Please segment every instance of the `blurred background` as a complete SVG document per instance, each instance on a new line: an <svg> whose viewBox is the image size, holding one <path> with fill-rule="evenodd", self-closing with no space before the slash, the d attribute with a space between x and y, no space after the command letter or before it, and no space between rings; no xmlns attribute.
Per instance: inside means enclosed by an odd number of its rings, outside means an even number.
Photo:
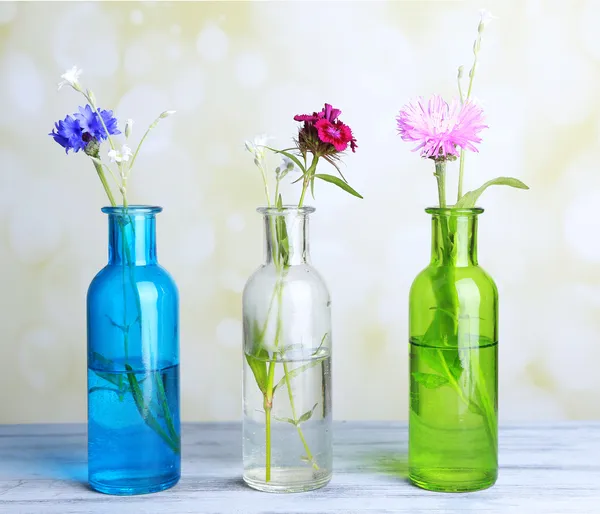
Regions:
<svg viewBox="0 0 600 514"><path fill-rule="evenodd" d="M56 92L60 75L74 64L85 70L80 82L94 90L100 107L114 110L119 119L134 118L134 141L161 110L174 109L178 114L162 122L146 144L131 181L131 203L155 203L165 207L157 221L159 261L175 276L181 296L182 404L183 420L239 420L241 401L241 293L246 279L262 261L262 224L255 208L263 203L261 179L242 143L260 132L274 136L273 146L286 147L297 129L292 115L319 110L326 101L340 108L359 141L358 153L345 156L343 172L365 200L358 200L325 183L318 184L311 233L313 262L327 281L334 301L334 414L337 419L407 419L407 294L413 278L429 262L430 221L423 209L436 201L432 162L422 161L396 133L395 115L415 95L456 96L456 69L462 63L468 71L481 7L498 17L487 27L473 93L484 103L489 126L479 155L468 154L466 169L467 190L501 174L518 177L531 187L530 192L492 187L481 199L479 262L495 278L500 294L500 420L600 419L600 223L600 94L600 3L595 0L483 0L479 1L223 2L0 3L0 328L0 419L2 423L84 421L86 414L86 357L85 294L92 277L106 264L107 220L99 208L107 202L93 167L84 154L67 155L48 135L55 121L76 110L83 99L68 87ZM299 187L287 190L288 201L298 200ZM448 176L455 184L458 170L454 163Z"/></svg>

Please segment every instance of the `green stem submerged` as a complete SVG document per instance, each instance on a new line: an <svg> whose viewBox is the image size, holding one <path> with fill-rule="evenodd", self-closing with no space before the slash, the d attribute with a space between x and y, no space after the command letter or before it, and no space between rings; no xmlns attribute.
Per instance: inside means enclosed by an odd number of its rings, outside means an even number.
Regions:
<svg viewBox="0 0 600 514"><path fill-rule="evenodd" d="M285 228L285 217L280 220L274 220L271 216L269 220L270 230L273 238L270 245L272 254L273 263L277 271L278 278L270 301L266 319L260 332L261 341L266 333L275 298L277 301L276 327L273 345L273 355L269 358L266 384L263 391L264 397L263 403L265 415L265 481L270 482L272 478L272 413L274 397L276 386L274 382L278 354L284 356L279 347L283 326L282 319L284 278L289 265L282 249L285 245L281 238L287 239L287 232ZM265 168L261 160L254 160L262 175L264 190L268 207L276 206L283 208L279 193L279 177L276 182L275 197L271 202ZM298 205L298 209L303 208L306 192L315 176L319 156L314 155L310 166L304 174L302 191ZM294 421L298 421L291 382L291 378L287 363L283 361L284 382L286 387ZM308 458L314 468L319 469L311 452L299 422L297 422L296 428ZM283 222L283 227L279 230L279 222Z"/></svg>

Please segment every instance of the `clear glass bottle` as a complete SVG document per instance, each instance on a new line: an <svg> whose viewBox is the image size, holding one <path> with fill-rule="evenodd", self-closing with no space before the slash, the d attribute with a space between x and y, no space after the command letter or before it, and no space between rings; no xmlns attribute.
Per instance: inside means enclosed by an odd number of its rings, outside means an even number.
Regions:
<svg viewBox="0 0 600 514"><path fill-rule="evenodd" d="M149 206L104 207L109 219L109 262L93 279L88 291L87 304L88 347L88 466L90 486L103 493L121 495L150 493L172 487L180 478L179 356L178 293L174 280L156 261L155 216L162 208Z"/></svg>
<svg viewBox="0 0 600 514"><path fill-rule="evenodd" d="M477 218L484 210L477 208L469 209L431 208L425 211L432 215L432 247L431 262L414 280L410 293L410 402L409 425L409 477L414 484L426 489L438 491L472 491L487 488L494 484L497 478L498 458L497 400L498 396L498 293L493 280L477 263Z"/></svg>
<svg viewBox="0 0 600 514"><path fill-rule="evenodd" d="M262 208L258 211L264 216L265 236L265 263L248 279L243 296L244 347L243 393L243 447L244 481L253 488L269 492L295 492L321 488L329 482L332 471L331 338L330 294L318 272L310 265L308 235L308 218L315 208L284 207L280 208Z"/></svg>

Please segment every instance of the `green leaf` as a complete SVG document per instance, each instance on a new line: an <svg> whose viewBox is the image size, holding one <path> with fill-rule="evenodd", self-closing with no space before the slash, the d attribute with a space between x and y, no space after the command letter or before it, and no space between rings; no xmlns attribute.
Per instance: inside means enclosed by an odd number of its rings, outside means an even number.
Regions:
<svg viewBox="0 0 600 514"><path fill-rule="evenodd" d="M123 382L123 375L100 371L96 368L100 368L108 370L115 370L115 365L113 361L96 352L92 352L92 368L97 376L116 386L122 392L126 391L127 389Z"/></svg>
<svg viewBox="0 0 600 514"><path fill-rule="evenodd" d="M303 372L321 363L325 358L319 358L321 359L316 359L304 365L298 367L291 370L287 373L287 379L290 380L294 378ZM273 389L274 392L280 387L284 385L286 381L286 376L283 376Z"/></svg>
<svg viewBox="0 0 600 514"><path fill-rule="evenodd" d="M88 394L91 394L95 392L102 391L115 392L117 395L121 395L122 393L120 390L108 387L106 387L97 386L89 389Z"/></svg>
<svg viewBox="0 0 600 514"><path fill-rule="evenodd" d="M453 378L454 378L457 382L463 371L462 362L460 358L460 350L456 350L455 357L451 363L447 361L449 371ZM445 350L446 352L449 350Z"/></svg>
<svg viewBox="0 0 600 514"><path fill-rule="evenodd" d="M266 358L268 358L268 354L262 346L262 341L263 335L256 319L253 321L251 339L252 337L252 355L245 354L247 362L253 373L258 386L260 390L263 394L266 394L268 377Z"/></svg>
<svg viewBox="0 0 600 514"><path fill-rule="evenodd" d="M144 395L140 387L132 367L128 364L124 364L127 371L127 376L134 401L139 412L147 425L153 430L170 446L172 450L179 454L180 449L178 441L173 441L165 431L150 410L149 405L146 405Z"/></svg>
<svg viewBox="0 0 600 514"><path fill-rule="evenodd" d="M301 415L297 423L298 424L308 421L312 416L318 404L319 403L315 403L311 410L308 411Z"/></svg>
<svg viewBox="0 0 600 514"><path fill-rule="evenodd" d="M274 418L276 421L289 423L295 426L297 426L298 423L294 420L290 418L282 418L274 416Z"/></svg>
<svg viewBox="0 0 600 514"><path fill-rule="evenodd" d="M276 231L277 247L283 263L284 265L288 265L289 255L289 243L286 225L286 221L284 216L277 216L275 222L276 227ZM281 193L277 200L277 208L281 210L283 209L283 205Z"/></svg>
<svg viewBox="0 0 600 514"><path fill-rule="evenodd" d="M285 150L278 150L267 146L266 148L274 152L275 153L281 154L287 157L293 161L299 168L302 171L303 175L306 171L305 168L302 164L298 157L291 153Z"/></svg>
<svg viewBox="0 0 600 514"><path fill-rule="evenodd" d="M504 185L520 189L529 189L529 187L521 181L515 178L505 177L498 177L498 178L488 181L478 189L465 193L455 205L454 208L473 208L481 195L487 188L493 185Z"/></svg>
<svg viewBox="0 0 600 514"><path fill-rule="evenodd" d="M430 307L430 310L434 310L442 313L446 315L451 318L451 319L456 320L456 314L449 310L439 307Z"/></svg>
<svg viewBox="0 0 600 514"><path fill-rule="evenodd" d="M419 383L425 387L429 389L436 389L446 384L450 381L445 377L440 375L425 373L417 372L413 372L412 375L415 380Z"/></svg>
<svg viewBox="0 0 600 514"><path fill-rule="evenodd" d="M326 332L323 336L319 345L317 349L313 352L313 356L317 355L320 350L325 342L329 334Z"/></svg>
<svg viewBox="0 0 600 514"><path fill-rule="evenodd" d="M267 373L267 366L266 361L258 359L250 355L246 354L246 359L254 375L257 385L262 393L266 395L268 374Z"/></svg>
<svg viewBox="0 0 600 514"><path fill-rule="evenodd" d="M363 197L348 184L339 178L332 175L326 174L315 174L314 177L318 178L325 181L336 185L345 191L352 195L362 199Z"/></svg>
<svg viewBox="0 0 600 514"><path fill-rule="evenodd" d="M462 373L463 369L459 354L458 348L449 346L441 346L432 348L421 348L419 355L423 362L432 370L443 377L452 378L458 380Z"/></svg>
<svg viewBox="0 0 600 514"><path fill-rule="evenodd" d="M468 406L468 410L473 413L480 415L483 415L483 411L481 409L477 404L472 401L469 401Z"/></svg>

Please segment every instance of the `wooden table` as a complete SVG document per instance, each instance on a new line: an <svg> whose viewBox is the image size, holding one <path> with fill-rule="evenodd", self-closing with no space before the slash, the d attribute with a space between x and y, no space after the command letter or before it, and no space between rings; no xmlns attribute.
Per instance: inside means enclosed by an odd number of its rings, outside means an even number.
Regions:
<svg viewBox="0 0 600 514"><path fill-rule="evenodd" d="M183 514L266 514L445 513L600 514L600 422L519 425L502 427L500 435L500 477L495 487L481 492L462 494L446 494L427 492L411 486L406 480L407 424L384 422L340 422L335 424L335 471L333 480L326 488L309 493L278 495L256 492L246 487L241 480L241 428L239 423L185 424L183 431L183 474L180 483L173 489L155 494L122 498L103 495L89 490L86 485L86 434L84 425L16 425L0 426L0 513L21 514L109 513L114 514L170 513Z"/></svg>

